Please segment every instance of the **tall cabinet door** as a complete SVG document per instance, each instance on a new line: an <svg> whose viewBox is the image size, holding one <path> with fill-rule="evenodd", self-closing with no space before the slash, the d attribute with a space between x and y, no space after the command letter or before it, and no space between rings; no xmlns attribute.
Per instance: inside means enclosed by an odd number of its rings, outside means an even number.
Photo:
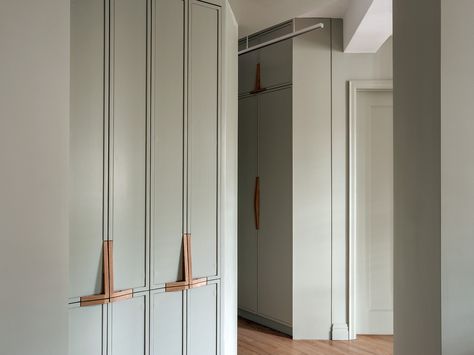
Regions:
<svg viewBox="0 0 474 355"><path fill-rule="evenodd" d="M216 276L218 272L217 250L218 246L218 148L219 144L218 135L220 111L219 95L220 81L220 7L203 2L190 0L189 59L188 155L189 159L188 166L188 230L192 235L193 277L209 277Z"/></svg>
<svg viewBox="0 0 474 355"><path fill-rule="evenodd" d="M111 188L110 207L110 238L114 240L114 258L115 288L142 290L147 287L147 229L146 225L147 187L147 155L148 145L147 94L147 48L148 0L111 0L111 33L112 39L111 44L111 108L111 145L110 159L111 169L110 180Z"/></svg>
<svg viewBox="0 0 474 355"><path fill-rule="evenodd" d="M152 198L151 239L152 256L151 261L151 285L152 289L163 287L165 283L182 280L183 274L182 246L184 202L184 98L185 88L184 84L185 46L185 4L183 0L154 0L152 20L153 25L152 90L152 179L151 194Z"/></svg>
<svg viewBox="0 0 474 355"><path fill-rule="evenodd" d="M70 4L71 8L70 34L71 38L71 63L70 138L70 223L69 227L70 253L70 296L69 321L69 355L105 355L106 332L106 306L99 305L80 309L78 302L80 297L95 294L101 294L103 285L102 268L102 247L106 225L105 220L106 179L103 178L108 165L104 157L104 146L107 127L105 116L105 96L107 89L105 85L105 49L104 37L105 19L104 0L72 0Z"/></svg>
<svg viewBox="0 0 474 355"><path fill-rule="evenodd" d="M292 182L292 88L288 88L260 94L259 141L259 168L261 197L260 202L260 225L258 243L258 311L263 315L291 327L292 316Z"/></svg>
<svg viewBox="0 0 474 355"><path fill-rule="evenodd" d="M238 304L240 309L253 312L257 312L257 265L258 236L256 222L255 196L258 172L258 96L255 95L239 99L239 150L238 154L239 174L238 178L239 184L238 188L239 192L238 211L238 248L239 252L238 257Z"/></svg>
<svg viewBox="0 0 474 355"><path fill-rule="evenodd" d="M182 247L184 200L184 98L184 61L185 25L184 21L185 11L184 0L155 0L153 14L153 67L152 90L153 94L152 121L153 138L152 143L152 242L152 288L162 287L166 282L181 280L183 276Z"/></svg>
<svg viewBox="0 0 474 355"><path fill-rule="evenodd" d="M69 228L70 242L70 297L73 302L82 296L101 293L102 289L102 244L104 236L104 172L106 168L103 149L105 131L104 106L104 16L104 0L71 0L71 73L70 128L70 224Z"/></svg>

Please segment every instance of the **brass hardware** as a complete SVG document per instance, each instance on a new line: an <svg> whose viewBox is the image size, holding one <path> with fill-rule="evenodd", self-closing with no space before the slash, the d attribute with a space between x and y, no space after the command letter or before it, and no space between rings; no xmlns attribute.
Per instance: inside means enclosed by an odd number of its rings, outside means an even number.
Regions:
<svg viewBox="0 0 474 355"><path fill-rule="evenodd" d="M96 295L86 296L80 298L80 306L82 307L105 304L121 300L133 298L133 290L131 289L120 291L114 291L113 255L113 241L103 241L103 280L104 286L103 293Z"/></svg>
<svg viewBox="0 0 474 355"><path fill-rule="evenodd" d="M255 88L252 92L251 90L251 94L255 94L266 90L266 89L261 87L261 67L260 63L257 63L256 69L256 73Z"/></svg>
<svg viewBox="0 0 474 355"><path fill-rule="evenodd" d="M184 276L184 280L175 282L166 283L165 288L165 292L174 292L181 291L204 286L207 285L208 280L205 278L193 279L192 274L192 264L191 241L191 234L183 234L183 254Z"/></svg>
<svg viewBox="0 0 474 355"><path fill-rule="evenodd" d="M260 178L256 177L255 187L254 202L254 211L255 223L255 227L258 231L260 228Z"/></svg>

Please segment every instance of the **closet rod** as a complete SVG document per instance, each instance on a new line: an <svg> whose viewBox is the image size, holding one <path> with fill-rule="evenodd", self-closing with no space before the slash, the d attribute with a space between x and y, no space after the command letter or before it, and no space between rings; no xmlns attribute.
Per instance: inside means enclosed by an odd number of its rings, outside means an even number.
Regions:
<svg viewBox="0 0 474 355"><path fill-rule="evenodd" d="M313 25L297 31L288 34L274 39L245 49L238 52L239 56L252 51L271 45L291 38L298 36L317 29L321 29L325 28L323 23L319 23L314 25ZM248 45L248 35L247 37L247 47Z"/></svg>

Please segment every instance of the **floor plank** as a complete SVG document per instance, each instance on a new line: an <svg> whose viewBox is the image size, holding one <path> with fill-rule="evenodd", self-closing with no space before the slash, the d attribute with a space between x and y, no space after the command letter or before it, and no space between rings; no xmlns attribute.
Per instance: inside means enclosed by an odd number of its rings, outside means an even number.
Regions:
<svg viewBox="0 0 474 355"><path fill-rule="evenodd" d="M393 355L393 336L359 336L357 340L353 341L294 341L289 337L281 333L277 332L243 319L239 319L238 326L238 354L241 355L303 355Z"/></svg>

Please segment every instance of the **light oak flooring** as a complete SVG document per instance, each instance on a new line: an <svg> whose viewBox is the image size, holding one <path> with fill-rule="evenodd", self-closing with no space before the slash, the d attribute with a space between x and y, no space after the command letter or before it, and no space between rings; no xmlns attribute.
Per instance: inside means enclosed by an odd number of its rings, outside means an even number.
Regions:
<svg viewBox="0 0 474 355"><path fill-rule="evenodd" d="M260 355L264 354L279 355L384 355L393 355L393 336L359 336L357 340L353 341L339 341L335 342L329 341L294 341L288 336L261 326L243 319L239 319L238 326L238 355Z"/></svg>

